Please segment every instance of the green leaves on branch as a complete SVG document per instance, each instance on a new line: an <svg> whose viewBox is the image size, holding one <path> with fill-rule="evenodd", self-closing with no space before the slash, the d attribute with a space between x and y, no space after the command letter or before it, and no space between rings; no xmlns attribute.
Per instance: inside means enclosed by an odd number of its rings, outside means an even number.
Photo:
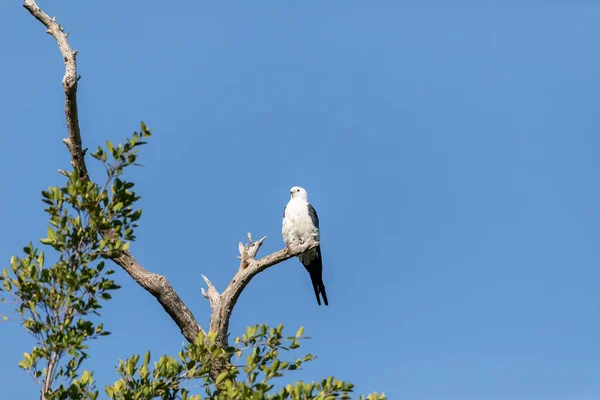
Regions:
<svg viewBox="0 0 600 400"><path fill-rule="evenodd" d="M303 357L287 360L281 358L280 353L299 347L300 340L304 339L302 327L293 337L283 337L283 325L273 328L263 325L248 328L245 335L235 339L235 345L226 349L219 348L215 343L215 335L211 334L205 336L202 332L195 342L186 346L179 354L178 359L164 355L150 366L150 353L146 353L143 361L140 365L140 356L134 356L120 363L118 369L121 379L104 389L111 399L119 399L144 400L157 398L190 400L209 399L349 399L354 386L331 377L318 382L288 384L278 391L274 389L274 379L281 377L288 371L299 369L304 363L315 359L310 353ZM385 399L384 395L373 394L367 398L372 400ZM211 377L211 371L219 371L216 380ZM246 365L239 365L235 362L246 359Z"/></svg>
<svg viewBox="0 0 600 400"><path fill-rule="evenodd" d="M112 258L117 257L129 247L129 242L135 240L134 232L142 213L142 209L134 209L135 202L140 199L133 190L134 183L121 179L125 168L136 163L140 146L147 143L140 139L152 136L143 122L141 133L134 133L132 138L127 140L125 145L120 144L115 147L111 142L107 142L108 152L100 147L92 156L102 162L106 170L106 180L103 186L91 181L80 179L77 170L73 171L64 187L52 187L42 193L44 202L49 206L46 210L51 216L46 238L41 239L42 243L54 247L57 251L84 252L93 248L98 249L94 255Z"/></svg>
<svg viewBox="0 0 600 400"><path fill-rule="evenodd" d="M106 169L106 182L102 185L80 178L77 170L73 171L63 186L51 187L42 192L42 201L48 206L45 210L50 217L46 236L40 240L42 244L51 248L53 264L47 265L46 254L30 244L23 249L24 257L11 257L10 268L2 270L0 290L8 292L17 304L16 312L20 315L26 330L36 338L36 345L30 353L25 353L19 366L29 372L43 389L49 381L46 399L67 399L96 398L98 394L94 389L92 374L86 371L80 376L80 365L88 357L86 341L110 334L102 325L91 318L92 314L98 315L102 300L110 300L110 292L120 287L109 277L114 271L105 269L103 258L118 257L135 237L134 232L142 211L134 207L139 198L133 190L134 184L121 178L125 168L136 163L139 146L146 143L140 139L151 136L143 123L141 133L134 133L124 146L107 144L108 153L101 148L93 156L101 161Z"/></svg>
<svg viewBox="0 0 600 400"><path fill-rule="evenodd" d="M141 126L140 133L134 132L133 136L123 145L119 143L116 147L109 141L106 142L106 150L98 146L98 150L91 156L102 162L107 170L116 175L121 175L125 167L132 165L136 165L137 157L139 151L139 147L148 143L143 140L151 137L151 133L142 121ZM108 155L112 156L110 160L108 160Z"/></svg>

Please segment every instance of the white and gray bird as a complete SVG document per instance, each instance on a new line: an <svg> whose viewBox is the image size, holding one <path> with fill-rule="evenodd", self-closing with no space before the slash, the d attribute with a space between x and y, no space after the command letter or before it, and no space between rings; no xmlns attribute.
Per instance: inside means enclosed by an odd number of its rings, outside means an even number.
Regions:
<svg viewBox="0 0 600 400"><path fill-rule="evenodd" d="M290 189L291 198L284 210L282 226L282 234L285 245L290 248L303 244L312 237L320 242L319 221L316 211L308 201L308 197L307 192L304 188L295 186ZM320 245L302 254L298 257L306 269L309 273L317 300L318 304L321 305L320 294L326 306L328 301L322 278L322 263L321 250Z"/></svg>

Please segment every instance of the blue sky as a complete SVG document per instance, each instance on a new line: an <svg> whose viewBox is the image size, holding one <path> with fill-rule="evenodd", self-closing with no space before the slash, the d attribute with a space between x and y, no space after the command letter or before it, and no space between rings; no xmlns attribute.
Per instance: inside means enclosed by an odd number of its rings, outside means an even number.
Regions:
<svg viewBox="0 0 600 400"><path fill-rule="evenodd" d="M144 120L155 134L140 160L147 166L128 175L137 182L144 214L132 252L147 269L165 275L203 326L208 325L209 305L200 294L202 272L222 291L238 267L237 244L250 231L257 237L268 235L262 255L282 248L280 225L290 186L304 185L321 219L324 278L331 306L317 307L308 276L298 260L290 260L259 275L243 293L232 317L231 335L241 334L247 325L284 323L292 334L301 325L312 338L303 349L318 354L318 360L288 378L311 380L330 375L356 383L358 392L384 391L392 398L596 398L600 393L599 251L600 95L600 3L589 1L421 1L197 2L120 1L83 2L69 1L39 3L71 32L71 45L78 50L80 120L85 147L93 149L107 139L122 141ZM5 38L0 73L0 148L4 194L0 199L0 258L4 264L27 243L45 235L46 223L39 191L62 181L56 168L68 168L61 80L64 68L55 42L16 0L0 2L0 35ZM92 357L85 367L93 369L101 386L115 380L118 359L150 349L155 356L178 351L184 338L157 302L117 268L116 278L123 287L103 309L105 325L114 334L91 344ZM33 343L17 322L1 325L0 387L7 398L35 398L37 387L16 364ZM101 177L99 167L91 159L87 161L94 177Z"/></svg>

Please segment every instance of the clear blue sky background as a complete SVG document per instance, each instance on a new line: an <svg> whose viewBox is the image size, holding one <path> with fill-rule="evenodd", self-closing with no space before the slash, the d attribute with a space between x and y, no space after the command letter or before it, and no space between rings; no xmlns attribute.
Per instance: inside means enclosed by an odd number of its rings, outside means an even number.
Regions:
<svg viewBox="0 0 600 400"><path fill-rule="evenodd" d="M290 186L304 185L321 218L324 275L331 306L317 307L307 273L297 260L290 260L258 276L244 292L232 317L231 334L238 335L247 325L284 323L292 334L302 324L311 338L304 348L320 358L289 378L311 380L330 374L355 383L359 392L384 391L392 398L428 399L453 397L596 398L600 395L599 249L600 99L600 3L593 1L251 1L211 2L187 1L68 1L39 3L71 32L70 41L79 52L80 118L85 146L93 149L107 139L122 141L145 120L155 135L141 156L146 167L129 175L137 181L145 214L132 252L147 269L165 275L205 328L208 324L209 304L200 294L202 272L222 290L237 269L237 244L250 231L257 237L268 235L262 255L281 249L280 222ZM0 255L3 265L29 241L44 236L46 225L39 191L62 180L56 169L68 167L61 81L64 68L55 42L16 0L0 2L0 36L4 38L0 71L1 146ZM92 343L92 357L85 367L94 369L101 386L115 380L117 359L150 349L154 355L177 352L184 338L157 302L117 268L116 278L123 287L103 310L105 325L114 335ZM3 399L37 398L37 387L16 364L33 343L17 322L0 325L0 385ZM88 160L95 177L100 177L99 168Z"/></svg>

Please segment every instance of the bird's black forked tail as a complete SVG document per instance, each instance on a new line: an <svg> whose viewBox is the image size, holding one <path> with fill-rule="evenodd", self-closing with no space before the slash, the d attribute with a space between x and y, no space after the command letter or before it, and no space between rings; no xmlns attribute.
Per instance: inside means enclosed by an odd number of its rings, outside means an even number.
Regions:
<svg viewBox="0 0 600 400"><path fill-rule="evenodd" d="M324 303L328 307L328 301L324 284L322 278L322 261L320 247L319 245L316 250L316 257L307 265L305 267L309 273L318 305L321 305L321 296Z"/></svg>

